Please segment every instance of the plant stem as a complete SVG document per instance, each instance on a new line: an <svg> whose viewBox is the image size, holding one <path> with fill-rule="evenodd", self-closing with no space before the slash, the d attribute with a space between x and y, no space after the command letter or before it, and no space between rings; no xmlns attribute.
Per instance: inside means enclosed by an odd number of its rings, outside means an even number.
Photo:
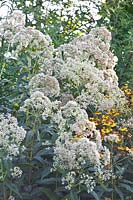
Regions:
<svg viewBox="0 0 133 200"><path fill-rule="evenodd" d="M6 195L5 182L5 180L3 180L2 185L3 196L3 200L6 200L6 198L7 200Z"/></svg>
<svg viewBox="0 0 133 200"><path fill-rule="evenodd" d="M79 191L78 200L80 200L80 184L79 187Z"/></svg>
<svg viewBox="0 0 133 200"><path fill-rule="evenodd" d="M5 181L6 174L4 174L4 170L3 161L0 157L0 167L2 171L2 190L3 196L3 200L6 200L6 194Z"/></svg>
<svg viewBox="0 0 133 200"><path fill-rule="evenodd" d="M113 184L114 186L113 177L112 179L112 189L113 187L112 194L112 200L114 199L114 192L113 191L114 189Z"/></svg>
<svg viewBox="0 0 133 200"><path fill-rule="evenodd" d="M33 153L32 149L34 144L35 139L35 135L36 127L37 116L35 116L34 124L33 127L32 132L33 130L33 135L30 148L29 157L29 179L28 177L29 186L31 184L31 180L32 170L32 165Z"/></svg>

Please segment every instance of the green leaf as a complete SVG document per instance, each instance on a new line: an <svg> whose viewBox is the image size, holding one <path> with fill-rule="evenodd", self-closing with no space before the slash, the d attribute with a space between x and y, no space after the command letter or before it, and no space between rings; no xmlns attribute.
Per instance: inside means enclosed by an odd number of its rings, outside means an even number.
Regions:
<svg viewBox="0 0 133 200"><path fill-rule="evenodd" d="M34 159L41 163L43 165L45 162L45 160L40 156L34 156Z"/></svg>
<svg viewBox="0 0 133 200"><path fill-rule="evenodd" d="M132 186L133 182L133 181L128 181L130 180L123 179L123 182L126 183L131 184Z"/></svg>
<svg viewBox="0 0 133 200"><path fill-rule="evenodd" d="M41 176L41 179L45 179L43 178L45 177L51 173L51 167L48 167L44 169Z"/></svg>
<svg viewBox="0 0 133 200"><path fill-rule="evenodd" d="M20 197L21 200L22 198L22 196L20 194L18 189L16 185L12 183L6 183L6 185L10 190L11 191L12 191Z"/></svg>
<svg viewBox="0 0 133 200"><path fill-rule="evenodd" d="M124 200L124 197L122 192L119 188L115 186L115 190L118 195L119 195L120 199L120 200Z"/></svg>
<svg viewBox="0 0 133 200"><path fill-rule="evenodd" d="M133 188L130 188L132 187L124 183L119 184L122 186L120 187L122 187L129 191L133 193Z"/></svg>
<svg viewBox="0 0 133 200"><path fill-rule="evenodd" d="M55 184L55 182L59 179L55 178L44 178L46 179L37 181L38 184L47 185L51 184Z"/></svg>
<svg viewBox="0 0 133 200"><path fill-rule="evenodd" d="M70 196L71 200L78 200L78 196L76 191L72 190L70 193Z"/></svg>
<svg viewBox="0 0 133 200"><path fill-rule="evenodd" d="M100 199L95 191L92 191L91 194L96 200L100 200Z"/></svg>
<svg viewBox="0 0 133 200"><path fill-rule="evenodd" d="M58 196L55 194L57 193L55 193L51 190L47 188L43 189L42 192L46 194L46 195L49 199L50 200L59 200Z"/></svg>

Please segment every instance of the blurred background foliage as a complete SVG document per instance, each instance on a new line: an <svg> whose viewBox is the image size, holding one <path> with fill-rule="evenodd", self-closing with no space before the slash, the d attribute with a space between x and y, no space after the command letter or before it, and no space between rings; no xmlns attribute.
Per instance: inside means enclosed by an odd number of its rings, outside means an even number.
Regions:
<svg viewBox="0 0 133 200"><path fill-rule="evenodd" d="M99 26L103 24L104 25L111 31L112 35L112 50L113 48L115 54L118 58L118 65L116 66L116 70L119 77L120 84L125 84L123 83L129 82L130 86L133 87L133 1L131 0L106 0L106 3L103 4L100 13L102 17L101 18L98 22Z"/></svg>
<svg viewBox="0 0 133 200"><path fill-rule="evenodd" d="M26 22L27 26L33 26L44 33L45 33L49 34L52 39L55 46L56 47L63 43L68 42L74 38L75 37L85 32L88 32L92 26L94 26L96 23L97 18L96 17L98 12L99 12L101 5L101 0L90 0L86 1L82 0L31 0L27 1L23 0L10 0L12 1L8 1L8 7L9 5L10 11L10 12L15 9L17 9L22 10L24 14L25 12L26 18ZM7 2L7 1L3 1L3 5L7 3Z"/></svg>

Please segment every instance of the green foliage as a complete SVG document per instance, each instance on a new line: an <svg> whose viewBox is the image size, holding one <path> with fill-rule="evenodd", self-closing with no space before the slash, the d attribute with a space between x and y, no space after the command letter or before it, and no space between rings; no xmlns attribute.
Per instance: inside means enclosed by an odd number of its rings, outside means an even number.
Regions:
<svg viewBox="0 0 133 200"><path fill-rule="evenodd" d="M28 1L30 2L28 6L26 5L26 1L20 0L19 1L15 0L11 0L10 10L14 9L14 7L18 9L24 11L22 12L26 14L26 22L27 26L33 26L35 27L42 32L46 34L49 34L55 46L57 47L61 45L70 41L77 36L80 35L85 32L88 32L95 22L94 15L90 12L90 8L86 5L82 6L78 6L75 3L72 7L74 1L70 0L64 1L54 0L46 1L46 2L41 0L33 1ZM100 7L98 3L93 0L91 0L95 5L96 9L100 9ZM49 9L49 5L50 5L53 4L56 8L51 10ZM73 7L75 6L76 9L69 9L72 11L70 12L62 12L65 10L71 8L75 8ZM60 6L64 6L63 7L61 11ZM6 4L6 0L4 3ZM77 10L76 5L78 8Z"/></svg>
<svg viewBox="0 0 133 200"><path fill-rule="evenodd" d="M101 24L106 25L107 28L111 31L112 35L112 48L114 51L115 55L117 55L118 59L118 65L116 66L116 70L118 75L120 79L120 84L124 84L129 81L130 86L133 86L133 35L133 30L132 26L133 22L133 1L131 0L106 0L106 3L102 5L101 14L102 18L98 21L99 26Z"/></svg>

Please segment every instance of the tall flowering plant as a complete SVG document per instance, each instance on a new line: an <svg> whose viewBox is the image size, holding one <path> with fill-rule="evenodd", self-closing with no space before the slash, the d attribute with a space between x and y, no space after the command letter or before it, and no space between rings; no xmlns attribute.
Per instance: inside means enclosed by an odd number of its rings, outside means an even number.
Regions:
<svg viewBox="0 0 133 200"><path fill-rule="evenodd" d="M25 79L28 83L26 86L27 94L21 94L17 112L15 113L19 121L24 127L27 132L24 142L26 148L26 152L22 154L22 159L19 161L23 169L22 181L20 184L20 192L25 199L59 198L72 199L85 198L96 199L105 198L111 193L113 199L118 198L124 198L120 188L115 185L121 181L121 187L126 187L127 191L131 191L130 180L124 183L122 177L127 167L122 168L116 163L121 163L121 151L124 147L125 139L120 132L129 128L122 125L124 123L132 124L132 118L128 119L131 107L132 97L126 97L127 92L132 94L132 91L126 89L126 93L119 87L118 78L114 69L117 62L116 56L111 52L110 48L111 34L105 27L93 28L88 35L84 35L76 38L68 44L64 44L57 48L53 47L50 37L43 34L39 31L30 27L25 27L24 20L25 16L20 12L15 11L8 19L1 24L1 31L2 39L7 42L8 50L4 55L8 60L14 59L18 60L25 56L28 62L28 68L29 72ZM120 119L116 119L118 112L123 116L124 111L127 115L124 122ZM131 145L128 148L128 157L131 162L132 150ZM5 32L10 33L11 37L6 37ZM15 168L17 174L20 174L18 168ZM12 140L16 144L16 138ZM13 176L16 172L12 171ZM15 149L13 153L19 149ZM130 130L129 135L132 135ZM128 166L130 169L130 162ZM119 142L123 142L118 145Z"/></svg>

